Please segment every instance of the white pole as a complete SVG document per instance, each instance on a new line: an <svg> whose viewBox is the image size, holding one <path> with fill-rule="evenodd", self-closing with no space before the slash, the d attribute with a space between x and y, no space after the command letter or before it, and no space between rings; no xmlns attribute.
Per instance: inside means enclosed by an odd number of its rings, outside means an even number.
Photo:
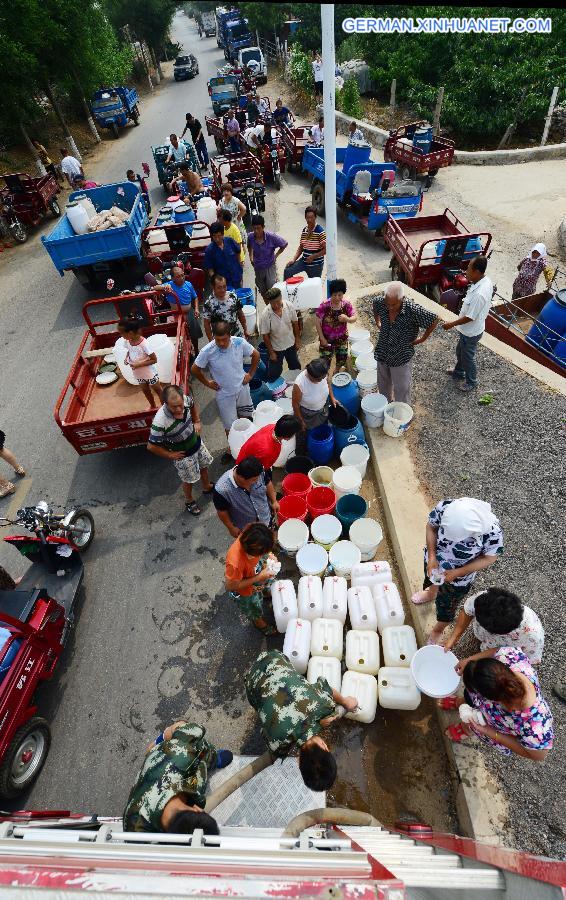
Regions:
<svg viewBox="0 0 566 900"><path fill-rule="evenodd" d="M330 3L322 3L321 9L322 52L323 70L324 147L325 185L326 253L328 281L337 277L337 216L336 193L336 132L335 109L335 52L334 29L334 5Z"/></svg>
<svg viewBox="0 0 566 900"><path fill-rule="evenodd" d="M558 94L559 88L558 86L555 86L553 90L544 127L543 135L542 136L540 146L544 146L546 143L551 124L553 114Z"/></svg>

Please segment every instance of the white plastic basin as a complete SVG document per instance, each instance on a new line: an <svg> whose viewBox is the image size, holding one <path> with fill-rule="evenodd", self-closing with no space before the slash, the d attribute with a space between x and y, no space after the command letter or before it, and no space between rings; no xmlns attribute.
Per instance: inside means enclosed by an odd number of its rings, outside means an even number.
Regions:
<svg viewBox="0 0 566 900"><path fill-rule="evenodd" d="M457 657L450 651L446 653L440 645L428 645L419 649L411 660L411 671L419 689L428 696L439 699L451 695L457 690L460 683L460 677L454 669L458 662Z"/></svg>

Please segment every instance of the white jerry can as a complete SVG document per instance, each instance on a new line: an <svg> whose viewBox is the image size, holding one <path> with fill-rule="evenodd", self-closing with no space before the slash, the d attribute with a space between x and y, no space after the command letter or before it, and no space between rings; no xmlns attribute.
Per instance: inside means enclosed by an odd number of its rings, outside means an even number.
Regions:
<svg viewBox="0 0 566 900"><path fill-rule="evenodd" d="M326 657L316 656L311 656L308 664L307 677L307 681L313 685L319 677L325 678L333 690L340 691L342 678L341 663L336 657L324 656Z"/></svg>
<svg viewBox="0 0 566 900"><path fill-rule="evenodd" d="M348 608L351 625L353 630L364 630L377 631L377 618L372 593L368 586L352 587L348 589Z"/></svg>
<svg viewBox="0 0 566 900"><path fill-rule="evenodd" d="M343 625L346 620L348 610L347 597L347 582L346 578L339 576L328 576L324 579L323 590L323 618L338 619Z"/></svg>
<svg viewBox="0 0 566 900"><path fill-rule="evenodd" d="M376 714L378 694L377 680L373 675L347 670L343 676L341 690L342 696L354 696L358 702L358 710L346 713L346 718L366 724L373 722Z"/></svg>
<svg viewBox="0 0 566 900"><path fill-rule="evenodd" d="M386 582L391 582L392 578L390 564L385 561L372 561L370 562L360 562L352 568L351 577L351 583L353 587L360 586L366 586L373 588L374 585Z"/></svg>
<svg viewBox="0 0 566 900"><path fill-rule="evenodd" d="M399 592L396 585L392 582L386 582L386 583L374 585L372 591L376 609L378 629L381 635L386 627L403 625L405 620L405 614Z"/></svg>
<svg viewBox="0 0 566 900"><path fill-rule="evenodd" d="M295 588L291 580L276 580L271 587L271 596L276 626L279 633L284 633L291 618L298 618L298 608Z"/></svg>
<svg viewBox="0 0 566 900"><path fill-rule="evenodd" d="M343 626L338 620L334 619L317 618L312 622L311 637L311 654L314 656L331 656L341 660L343 653Z"/></svg>
<svg viewBox="0 0 566 900"><path fill-rule="evenodd" d="M298 588L298 607L299 617L312 621L316 618L322 617L323 613L322 582L321 577L317 575L304 575L299 579Z"/></svg>
<svg viewBox="0 0 566 900"><path fill-rule="evenodd" d="M311 621L299 618L295 618L290 620L285 633L283 652L291 662L297 672L304 675L307 669L310 652L311 634Z"/></svg>
<svg viewBox="0 0 566 900"><path fill-rule="evenodd" d="M409 668L413 657L417 651L417 644L414 629L408 625L402 625L400 626L392 626L385 629L382 634L382 642L384 661L385 666Z"/></svg>
<svg viewBox="0 0 566 900"><path fill-rule="evenodd" d="M415 682L410 669L384 666L379 671L377 680L380 706L387 709L408 710L415 710L421 702L421 694Z"/></svg>
<svg viewBox="0 0 566 900"><path fill-rule="evenodd" d="M365 630L350 630L346 636L346 666L348 670L356 671L372 675L377 675L380 667L380 659L379 638L376 632Z"/></svg>

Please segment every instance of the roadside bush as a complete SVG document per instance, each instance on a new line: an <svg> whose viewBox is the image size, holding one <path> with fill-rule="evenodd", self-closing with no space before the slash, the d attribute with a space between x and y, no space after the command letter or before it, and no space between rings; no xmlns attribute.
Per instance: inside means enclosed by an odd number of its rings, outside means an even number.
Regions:
<svg viewBox="0 0 566 900"><path fill-rule="evenodd" d="M340 95L341 104L340 108L343 113L356 119L361 118L363 114L363 110L357 78L353 77L346 81Z"/></svg>
<svg viewBox="0 0 566 900"><path fill-rule="evenodd" d="M301 95L306 98L311 98L313 94L314 82L310 58L297 44L293 44L291 48L286 71L287 77Z"/></svg>

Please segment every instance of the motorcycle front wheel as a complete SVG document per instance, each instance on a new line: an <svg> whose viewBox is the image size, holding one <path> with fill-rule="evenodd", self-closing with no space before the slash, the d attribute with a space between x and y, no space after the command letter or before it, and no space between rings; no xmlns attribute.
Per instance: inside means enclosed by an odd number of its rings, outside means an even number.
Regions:
<svg viewBox="0 0 566 900"><path fill-rule="evenodd" d="M95 532L95 524L92 514L86 508L78 508L70 520L67 530L69 538L79 552L83 552L91 545Z"/></svg>
<svg viewBox="0 0 566 900"><path fill-rule="evenodd" d="M22 222L18 218L8 225L10 234L14 240L18 243L23 243L27 241L28 235L26 228Z"/></svg>

